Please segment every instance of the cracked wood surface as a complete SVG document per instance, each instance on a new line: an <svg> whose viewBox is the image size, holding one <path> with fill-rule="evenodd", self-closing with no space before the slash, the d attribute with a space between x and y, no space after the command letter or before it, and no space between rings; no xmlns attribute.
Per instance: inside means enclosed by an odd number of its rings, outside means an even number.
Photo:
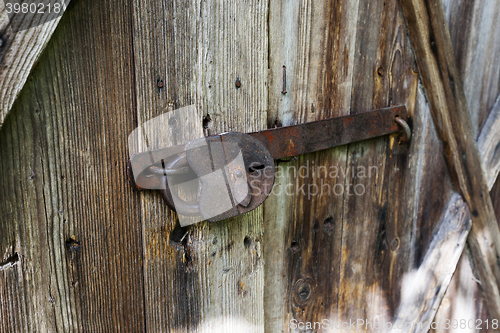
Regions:
<svg viewBox="0 0 500 333"><path fill-rule="evenodd" d="M30 73L35 66L38 59L47 44L59 22L62 15L44 10L44 14L30 15L26 15L22 13L8 15L4 0L0 4L0 128L27 80ZM30 4L36 4L40 3L39 1L29 0L22 3ZM62 12L67 8L63 7ZM65 0L66 4L70 1ZM41 10L38 6L37 10Z"/></svg>
<svg viewBox="0 0 500 333"><path fill-rule="evenodd" d="M227 131L251 132L267 128L267 26L268 4L264 1L200 1L134 0L134 49L137 101L136 115L139 125L166 111L195 104L198 118L192 120L201 126L204 121L207 133L215 134ZM145 313L146 326L149 332L209 332L213 331L236 332L242 328L249 332L262 332L264 328L264 262L261 249L264 230L262 207L243 216L215 223L203 223L181 229L177 217L166 206L158 193L141 193L141 220L143 236ZM157 88L157 80L163 80L163 89ZM240 87L236 88L235 81L240 80Z"/></svg>

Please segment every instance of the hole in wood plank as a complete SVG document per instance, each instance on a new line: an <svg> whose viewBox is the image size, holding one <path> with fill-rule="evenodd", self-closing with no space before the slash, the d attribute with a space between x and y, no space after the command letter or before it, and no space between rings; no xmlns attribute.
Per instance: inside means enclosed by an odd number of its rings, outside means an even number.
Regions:
<svg viewBox="0 0 500 333"><path fill-rule="evenodd" d="M250 238L247 235L244 239L244 247L247 249L251 246L252 242Z"/></svg>
<svg viewBox="0 0 500 333"><path fill-rule="evenodd" d="M181 227L180 224L177 224L175 228L171 231L170 236L170 241L174 243L180 243L184 240L186 235L188 232L188 228L186 227Z"/></svg>
<svg viewBox="0 0 500 333"><path fill-rule="evenodd" d="M327 217L324 221L324 223L323 228L325 232L329 234L333 233L333 232L335 228L334 221L333 217Z"/></svg>
<svg viewBox="0 0 500 333"><path fill-rule="evenodd" d="M212 126L212 122L211 118L209 114L207 114L203 119L203 127L204 129L208 129Z"/></svg>

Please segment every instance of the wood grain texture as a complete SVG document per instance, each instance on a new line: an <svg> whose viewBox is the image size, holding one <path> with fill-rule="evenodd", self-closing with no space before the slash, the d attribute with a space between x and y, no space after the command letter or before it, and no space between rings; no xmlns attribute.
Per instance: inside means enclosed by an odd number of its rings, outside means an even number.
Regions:
<svg viewBox="0 0 500 333"><path fill-rule="evenodd" d="M127 157L127 136L136 123L132 43L132 5L114 1L85 2L80 1L67 11L40 60L40 66L34 70L0 133L1 176L0 205L0 243L1 261L18 258L13 266L0 271L0 291L2 306L1 332L145 331L141 237L140 200L131 190L124 173Z"/></svg>
<svg viewBox="0 0 500 333"><path fill-rule="evenodd" d="M342 197L333 195L331 190L316 199L304 195L300 190L309 185L334 187L345 182L340 171L338 177L330 177L322 171L323 185L317 175L307 174L302 177L296 173L300 168L307 169L314 163L328 168L346 166L346 146L335 149L299 157L297 161L277 163L277 167L283 171L277 175L273 192L264 205L265 235L264 247L265 271L265 291L264 295L266 332L277 332L290 331L289 321L295 318L305 320L326 315L330 317L337 304L341 233ZM357 21L358 1L290 2L271 1L269 17L270 41L269 126L283 126L349 114ZM297 296L301 286L312 285L312 297L306 314L302 309L309 302L301 302ZM286 71L286 94L282 94L283 88L283 65ZM335 10L336 6L343 9L344 16Z"/></svg>
<svg viewBox="0 0 500 333"><path fill-rule="evenodd" d="M137 96L137 116L139 125L165 112L192 105L196 107L197 125L205 125L207 134L214 134L229 131L249 132L267 128L267 70L268 33L267 28L268 3L260 1L192 1L184 2L136 0L134 4L134 47ZM262 332L264 328L264 276L262 246L264 229L261 209L241 217L215 223L203 223L185 228L180 228L177 216L168 209L158 193L144 192L141 196L144 256L146 328L152 332L236 332ZM163 89L157 86L158 79L163 82ZM235 84L238 79L241 85L238 89Z"/></svg>
<svg viewBox="0 0 500 333"><path fill-rule="evenodd" d="M500 70L497 64L497 60L500 53L500 15L500 3L496 1L488 1L468 0L464 1L448 0L442 0L445 11L457 64L462 80L473 127L476 138L480 131L500 92Z"/></svg>
<svg viewBox="0 0 500 333"><path fill-rule="evenodd" d="M422 327L415 326L411 331L427 331L432 327L444 327L446 320L477 319L479 314L466 313L467 306L476 305L469 299L475 297L474 288L466 288L462 285L456 287L460 294L454 294L460 304L450 304L449 298L445 303L446 309L440 311L452 316L446 317L439 315L435 321L439 326L431 326L433 321L460 259L463 261L464 250L471 226L471 219L467 205L458 193L454 193L448 203L447 208L434 234L430 245L421 265L411 274L405 277L402 288L403 296L396 318L396 327L404 327L405 323L421 323ZM489 152L491 148L500 145L500 135L498 135L498 129L500 125L500 102L490 113L477 140L477 145L481 158L482 167L485 173L489 189L491 189L499 173L500 159ZM471 279L472 273L460 264L459 276L454 278L456 283L460 283L457 278L463 278L466 286ZM458 309L457 313L447 311L450 307ZM408 330L398 329L392 331L402 332ZM438 329L434 331L442 331Z"/></svg>
<svg viewBox="0 0 500 333"><path fill-rule="evenodd" d="M472 319L485 321L495 319L488 315L487 309L479 281L475 276L476 269L471 266L471 262L464 251L456 268L457 272L454 276L447 289L442 302L445 305L440 307L436 315L435 321L441 324L448 320ZM498 99L493 109L486 120L477 141L482 161L482 168L485 175L488 187L491 191L492 203L498 203L500 198L496 195L495 180L498 184L498 175L500 167L500 160L495 151L500 144L500 137L498 129L500 126L500 99ZM473 326L475 331L482 331L487 328L485 324ZM435 303L439 303L440 298L436 298ZM441 286L448 286L447 282ZM466 254L470 255L470 251Z"/></svg>
<svg viewBox="0 0 500 333"><path fill-rule="evenodd" d="M406 104L412 114L415 138L410 146L398 146L394 137L375 140L299 157L296 161L277 164L285 170L276 181L277 194L271 196L265 204L266 234L264 248L266 264L266 326L269 332L293 331L290 320L314 323L326 318L334 322L359 318L373 318L390 319L399 304L399 283L417 255L415 233L421 217L418 202L422 193L435 198L426 186L420 192L420 178L425 164L421 160L423 144L435 142L424 133L433 126L425 116L425 101L422 96L422 107L416 108L417 84L414 62L405 33L401 10L397 2L332 1L327 3L296 3L271 2L270 17L270 65L270 124L285 125L391 105ZM308 196L307 189L324 186L343 186L364 184L367 194L359 196L323 194ZM312 166L342 168L346 174L333 178L321 171L306 177L294 175L294 170L312 170ZM371 178L356 177L356 167L377 166L379 173ZM282 94L282 66L286 66L287 94ZM426 161L432 161L431 154L439 149L439 145L431 149ZM423 226L432 225L437 220L426 220ZM304 36L315 36L303 43Z"/></svg>
<svg viewBox="0 0 500 333"><path fill-rule="evenodd" d="M480 276L490 312L493 317L500 317L500 294L498 287L500 280L500 271L496 259L500 253L500 235L488 189L481 170L475 167L480 164L480 157L475 144L474 135L461 80L455 60L443 5L441 1L403 0L401 2L420 73L431 107L431 112L439 134L445 146L445 154L454 182L470 208L473 223L472 230L468 241Z"/></svg>
<svg viewBox="0 0 500 333"><path fill-rule="evenodd" d="M28 15L22 13L12 14L10 18L4 0L0 4L0 114L0 128L1 128L7 115L9 112L37 61L52 35L60 20L62 15L54 12L50 12L45 8L44 14ZM38 1L31 0L22 2L29 5L41 3ZM67 6L63 6L61 11L63 14ZM64 1L69 4L69 0Z"/></svg>
<svg viewBox="0 0 500 333"><path fill-rule="evenodd" d="M363 196L345 194L343 203L342 252L339 298L339 311L341 320L376 317L381 321L390 321L399 302L399 282L412 263L411 252L416 210L415 202L418 195L416 176L419 170L411 167L419 164L417 152L422 141L412 141L412 145L399 145L395 137L388 137L385 142L369 141L349 146L347 165L347 170L357 170L363 166L377 166L376 177L363 178L349 172L350 182L356 186L362 185L367 191ZM358 29L355 56L351 112L357 112L382 105L406 105L414 121L414 132L419 130L417 119L421 120L422 114L416 113L417 75L414 70L414 60L406 34L401 10L397 1L361 2L358 17Z"/></svg>
<svg viewBox="0 0 500 333"><path fill-rule="evenodd" d="M462 79L473 125L475 131L482 128L486 118L496 102L500 94L499 79L500 71L496 65L499 54L498 32L500 28L499 10L500 6L499 2L490 2L469 0L467 1L443 1L445 9L455 54ZM487 312L480 286L474 276L468 258L464 255L460 261L457 270L442 302L443 303L436 316L436 321L442 322L447 319L468 318L486 319L490 318ZM500 196L494 194L500 193L500 183L498 179L496 184L491 190L492 201L497 214L497 222L500 215ZM486 174L488 179L493 180L494 178Z"/></svg>

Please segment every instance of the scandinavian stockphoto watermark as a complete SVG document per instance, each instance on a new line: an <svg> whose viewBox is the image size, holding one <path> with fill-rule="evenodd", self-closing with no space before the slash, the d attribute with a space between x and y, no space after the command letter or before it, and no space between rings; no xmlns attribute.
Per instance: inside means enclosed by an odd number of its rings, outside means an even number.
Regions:
<svg viewBox="0 0 500 333"><path fill-rule="evenodd" d="M13 34L19 31L26 30L33 27L38 26L62 16L70 0L0 0L3 7L3 12L6 13L9 19L9 24L8 29L12 29Z"/></svg>
<svg viewBox="0 0 500 333"><path fill-rule="evenodd" d="M299 166L292 164L278 164L274 169L274 174L277 179L286 178L292 180L285 184L275 183L271 191L271 195L304 196L309 200L313 197L318 196L361 196L366 194L367 179L377 180L379 173L379 167L374 165L367 166L361 165L356 166L336 165L324 166L326 165L315 165L314 161L306 160L304 164ZM261 174L266 177L273 177L273 172L267 168L256 171L257 175ZM251 181L250 181L250 186L254 194L259 195L262 189Z"/></svg>
<svg viewBox="0 0 500 333"><path fill-rule="evenodd" d="M238 211L238 207L258 207L257 198L272 195L303 196L309 200L316 196L363 196L367 191L367 186L376 183L379 176L379 166L347 165L345 161L338 165L316 165L313 160L305 159L300 163L271 163L251 162L246 146L241 146L236 139L236 133L223 140L219 137L205 138L201 120L202 115L195 105L166 112L139 125L128 137L129 152L131 157L131 167L134 181L138 188L160 190L164 199L170 207L174 206L182 226L188 225L209 219L236 215L225 214L230 211Z"/></svg>

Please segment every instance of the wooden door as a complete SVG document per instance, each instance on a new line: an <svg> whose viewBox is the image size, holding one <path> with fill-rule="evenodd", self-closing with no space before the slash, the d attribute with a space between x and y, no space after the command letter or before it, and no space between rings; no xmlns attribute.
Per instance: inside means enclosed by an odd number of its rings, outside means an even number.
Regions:
<svg viewBox="0 0 500 333"><path fill-rule="evenodd" d="M370 330L365 321L396 322L409 279L422 264L454 192L419 74L399 0L267 1L178 1L136 0L129 2L112 0L72 1L0 130L0 303L0 332L144 331L153 332L296 332L295 325L327 321L330 329L349 321L365 320L358 330ZM133 192L124 171L128 160L127 136L136 128L159 114L194 104L207 134L229 131L249 132L357 113L395 105L405 105L410 113L413 138L409 144L398 145L397 134L296 157L293 161L276 162L278 173L272 194L262 206L248 214L219 222L179 228L176 214L167 208L157 191ZM456 54L464 80L475 131L478 135L500 92L499 70L494 61L500 52L497 34L499 5L471 1L446 1ZM433 319L447 283L438 298L416 310L416 317ZM492 193L498 210L500 185L496 185ZM464 23L470 35L459 34ZM435 320L446 320L443 309ZM313 332L328 331L315 326Z"/></svg>

